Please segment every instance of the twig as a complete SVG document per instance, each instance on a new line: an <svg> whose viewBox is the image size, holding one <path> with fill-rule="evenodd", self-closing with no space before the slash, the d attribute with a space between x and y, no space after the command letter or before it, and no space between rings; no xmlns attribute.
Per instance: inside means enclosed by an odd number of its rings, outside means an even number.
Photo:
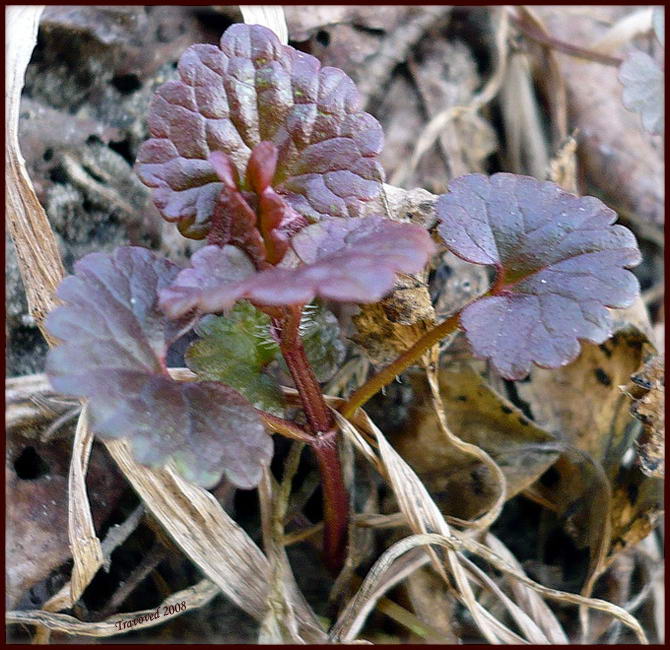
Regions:
<svg viewBox="0 0 670 650"><path fill-rule="evenodd" d="M605 65L617 67L621 65L622 59L604 54L595 51L562 41L550 35L542 33L519 16L510 12L510 18L513 23L525 36L538 43L547 47L554 49L570 56L587 60Z"/></svg>
<svg viewBox="0 0 670 650"><path fill-rule="evenodd" d="M161 543L157 541L140 563L133 571L126 581L122 582L103 608L99 613L99 619L103 619L108 617L118 609L128 597L139 585L168 555L168 551Z"/></svg>

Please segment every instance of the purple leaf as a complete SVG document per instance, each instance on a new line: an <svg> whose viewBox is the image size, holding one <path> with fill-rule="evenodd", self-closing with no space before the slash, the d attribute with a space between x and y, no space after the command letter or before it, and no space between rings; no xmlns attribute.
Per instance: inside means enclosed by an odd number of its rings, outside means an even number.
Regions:
<svg viewBox="0 0 670 650"><path fill-rule="evenodd" d="M417 225L397 223L381 217L348 220L328 219L303 229L292 239L289 251L279 267L263 271L240 280L231 279L243 267L249 271L252 263L237 249L208 246L195 253L191 259L193 267L182 272L171 288L161 291L161 306L170 317L177 317L197 307L201 312L219 312L233 305L236 300L245 298L259 305L276 306L307 303L317 296L329 300L364 303L376 302L392 288L396 273L413 273L422 270L435 247L427 231Z"/></svg>
<svg viewBox="0 0 670 650"><path fill-rule="evenodd" d="M488 295L474 302L463 310L461 322L476 355L490 360L501 375L510 379L520 379L528 373L532 362L544 367L559 367L575 359L579 352L579 338L600 344L611 335L608 307L627 307L640 292L635 275L625 269L638 265L641 259L634 235L623 226L613 224L617 215L594 197L577 197L562 190L555 184L509 173L499 173L489 177L474 173L458 178L449 185L449 193L441 196L437 202L438 230L451 251L466 261L494 266L497 271L496 283Z"/></svg>
<svg viewBox="0 0 670 650"><path fill-rule="evenodd" d="M179 222L181 233L199 239L206 235L221 184L208 158L211 152L220 151L232 157L241 177L252 149L262 141L271 141L278 149L278 164L273 187L297 212L313 221L325 216L360 216L363 203L378 196L384 173L377 159L383 144L382 128L373 117L361 110L361 99L352 81L339 68L321 67L317 58L280 44L274 33L264 27L236 24L227 29L221 39L220 48L214 45L193 45L183 54L179 63L180 80L170 81L159 88L152 102L149 119L151 138L139 149L137 170L143 182L154 189L154 202L165 219Z"/></svg>
<svg viewBox="0 0 670 650"><path fill-rule="evenodd" d="M170 285L180 271L179 267L139 247L122 247L112 254L92 253L75 264L75 275L64 279L56 294L67 304L58 307L49 315L46 325L52 335L62 340L62 344L51 350L47 360L47 373L54 388L63 393L88 398L94 433L110 438L126 437L131 441L135 458L142 463L159 467L171 459L188 479L208 487L217 483L223 473L239 487L253 487L259 480L262 468L270 460L272 444L252 406L233 389L215 382L179 383L169 377L164 365L167 348L192 322L192 317L170 322L159 310L157 304L158 292Z"/></svg>

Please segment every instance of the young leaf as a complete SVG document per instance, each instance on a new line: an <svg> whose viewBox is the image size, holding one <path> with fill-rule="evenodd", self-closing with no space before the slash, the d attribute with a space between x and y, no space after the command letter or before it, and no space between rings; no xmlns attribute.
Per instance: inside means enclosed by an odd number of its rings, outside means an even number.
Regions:
<svg viewBox="0 0 670 650"><path fill-rule="evenodd" d="M241 301L234 308L227 316L204 316L196 327L196 332L201 338L192 344L185 355L188 366L202 379L220 381L236 389L257 407L283 417L283 402L281 393L273 378L263 373L264 366L274 360L279 350L277 345L269 337L270 318L245 301Z"/></svg>
<svg viewBox="0 0 670 650"><path fill-rule="evenodd" d="M369 217L364 219L327 219L301 230L291 241L291 248L280 266L240 279L251 269L251 263L242 252L230 246L223 247L207 246L196 252L191 258L192 268L182 272L171 287L161 292L160 305L170 317L176 318L196 307L203 313L221 312L243 297L259 305L278 306L292 304L306 304L317 296L334 301L367 303L376 302L392 288L396 273L413 273L421 270L435 247L428 233L419 226L394 222L380 217Z"/></svg>
<svg viewBox="0 0 670 650"><path fill-rule="evenodd" d="M154 202L165 219L180 222L180 231L188 237L201 238L207 234L221 184L208 158L211 152L220 151L232 157L241 177L252 149L262 141L271 141L278 148L278 163L273 185L275 189L298 213L313 221L325 216L351 217L360 215L363 203L377 197L384 174L377 158L384 142L381 127L373 117L361 110L361 98L352 81L339 69L321 66L316 58L281 44L273 32L261 26L236 24L226 30L218 47L214 45L193 45L183 54L179 63L180 79L161 85L153 99L149 117L150 139L139 149L137 170L143 182L154 189Z"/></svg>
<svg viewBox="0 0 670 650"><path fill-rule="evenodd" d="M452 182L448 193L440 197L437 204L439 231L450 250L466 261L495 266L497 273L496 283L490 293L464 309L460 320L476 355L490 360L500 374L510 379L520 379L528 373L532 362L544 367L559 367L575 359L579 352L578 338L600 343L612 334L607 307L624 307L630 304L639 292L638 282L629 269L642 260L633 234L623 226L613 224L617 215L596 198L570 195L552 183L512 174L498 173L489 178L479 174L466 175Z"/></svg>
<svg viewBox="0 0 670 650"><path fill-rule="evenodd" d="M257 267L264 267L266 262L274 265L281 261L287 249L291 236L310 223L290 207L282 197L273 190L270 184L275 174L278 154L277 149L271 142L263 141L252 150L248 161L245 179L243 184L232 161L225 153L219 151L211 154L209 158L223 186L213 213L207 243L222 246L229 244L238 246L251 257ZM243 185L250 186L254 192L243 192L239 189Z"/></svg>
<svg viewBox="0 0 670 650"><path fill-rule="evenodd" d="M66 303L50 313L46 323L48 331L64 343L50 351L47 360L47 373L56 391L89 399L93 431L108 438L128 437L138 462L158 467L171 459L188 479L207 487L215 485L224 473L236 486L248 488L254 486L271 457L272 443L253 407L233 389L215 382L181 383L171 380L163 364L167 348L191 323L189 318L171 322L157 309L157 293L172 282L179 271L177 266L139 247L123 247L110 254L92 253L75 264L75 275L64 279L56 295Z"/></svg>

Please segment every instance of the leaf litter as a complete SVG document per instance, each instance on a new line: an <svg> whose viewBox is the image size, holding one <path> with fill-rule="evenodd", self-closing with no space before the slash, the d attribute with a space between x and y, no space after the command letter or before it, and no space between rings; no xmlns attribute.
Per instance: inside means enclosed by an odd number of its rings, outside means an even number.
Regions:
<svg viewBox="0 0 670 650"><path fill-rule="evenodd" d="M556 619L538 595L605 611L634 630L640 640L644 642L644 634L632 617L614 605L544 587L524 575L523 570L488 532L485 545L475 540L466 528L464 532L449 524L419 479L364 413L360 411L352 420L356 427L342 420L342 429L366 461L371 463L391 484L412 534L385 551L368 574L363 586L344 610L330 632L330 639L357 639L367 614L372 611L380 595L417 568L431 562L439 576L452 575L455 582L445 580L446 589L451 589L470 611L485 637L494 642L559 642L565 638ZM151 470L135 464L124 443L112 442L107 446L145 503L183 550L209 577L193 587L174 594L163 604L175 603L187 596L190 608L203 606L220 590L259 620L270 621L267 604L270 592L280 596L280 611L295 610L295 619L288 617L288 637L272 623L264 627L266 639L293 638L323 642L327 638L313 613L298 592L291 577L277 571L275 532L271 534L264 555L207 492L183 480L172 470ZM35 612L12 612L8 620L21 621L75 634L105 636L117 633L113 617L102 623L81 622L65 614ZM484 450L470 445L461 448L474 452L496 477L499 484L498 496L479 521L485 531L495 520L506 497L508 479ZM504 575L514 596L513 600L463 554L464 549L483 558ZM511 628L478 602L481 589L488 589L502 602L518 625ZM450 436L440 402L448 398L429 368L428 379L438 419L445 435ZM282 507L276 500L277 487L266 473L265 508L271 522L275 517L273 511ZM95 560L83 574L82 582L90 580L99 557L95 553ZM89 511L87 505L76 518L85 522ZM415 549L430 549L420 554L410 555ZM402 558L407 555L411 558L401 569ZM595 379L604 386L602 374ZM250 585L249 594L240 585ZM122 615L126 617L142 614L136 612ZM43 291L42 299L52 299Z"/></svg>

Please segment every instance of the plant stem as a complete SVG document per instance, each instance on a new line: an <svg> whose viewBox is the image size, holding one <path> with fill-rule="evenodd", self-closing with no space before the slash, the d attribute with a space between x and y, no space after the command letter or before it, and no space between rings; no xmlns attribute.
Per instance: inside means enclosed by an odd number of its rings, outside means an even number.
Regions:
<svg viewBox="0 0 670 650"><path fill-rule="evenodd" d="M340 410L344 418L350 418L358 408L364 404L379 391L394 380L394 378L416 362L427 350L457 329L460 315L459 311L427 332L407 350L388 366L369 379L351 395L349 399Z"/></svg>
<svg viewBox="0 0 670 650"><path fill-rule="evenodd" d="M323 514L324 522L323 553L324 561L329 570L335 575L340 571L344 564L346 553L348 526L349 502L348 493L343 481L343 473L337 446L337 431L334 430L328 434L318 437L311 445L316 457L320 473L323 497Z"/></svg>
<svg viewBox="0 0 670 650"><path fill-rule="evenodd" d="M323 548L324 562L333 574L337 574L343 566L346 552L349 510L349 499L343 476L337 445L337 432L334 419L323 398L319 384L306 356L303 344L300 338L298 327L300 320L301 308L288 307L282 320L273 319L273 324L279 333L279 347L296 386L309 427L311 435L307 441L315 453L321 477L323 498L324 535Z"/></svg>
<svg viewBox="0 0 670 650"><path fill-rule="evenodd" d="M322 397L321 389L306 356L302 342L299 338L294 344L287 346L280 342L280 349L301 398L302 405L312 434L324 433L332 429L334 425L334 421L330 412Z"/></svg>

